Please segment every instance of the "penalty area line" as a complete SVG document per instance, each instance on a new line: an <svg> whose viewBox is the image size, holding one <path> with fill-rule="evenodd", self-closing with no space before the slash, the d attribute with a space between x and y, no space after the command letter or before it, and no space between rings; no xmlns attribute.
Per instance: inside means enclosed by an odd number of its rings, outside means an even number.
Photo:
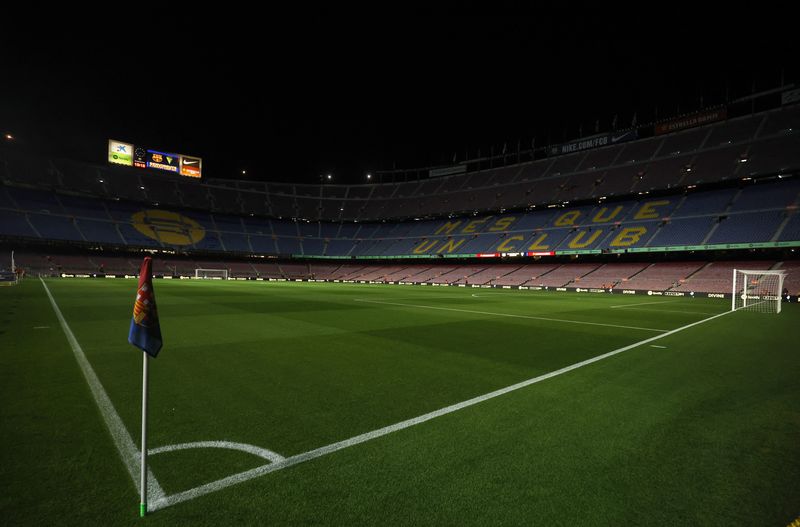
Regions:
<svg viewBox="0 0 800 527"><path fill-rule="evenodd" d="M727 311L680 327L565 367L443 408L403 421L390 425L312 450L286 458L278 462L264 465L205 484L164 498L154 505L154 511L163 508L200 497L252 479L351 447L431 420L558 376L603 360L638 347L648 344L728 314L733 311Z"/></svg>
<svg viewBox="0 0 800 527"><path fill-rule="evenodd" d="M129 433L77 340L66 321L46 283L40 278L42 284L58 320L93 396L120 456L132 479L138 495L140 491L140 468L139 464L140 452ZM152 472L148 468L148 510L154 510L153 505L164 499L165 494Z"/></svg>

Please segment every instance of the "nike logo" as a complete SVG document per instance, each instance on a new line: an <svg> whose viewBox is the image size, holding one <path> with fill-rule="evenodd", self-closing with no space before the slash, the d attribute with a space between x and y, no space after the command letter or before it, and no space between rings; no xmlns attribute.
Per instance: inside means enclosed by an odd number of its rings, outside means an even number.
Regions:
<svg viewBox="0 0 800 527"><path fill-rule="evenodd" d="M183 162L184 165L188 165L197 164L199 163L199 160L192 160L184 159Z"/></svg>
<svg viewBox="0 0 800 527"><path fill-rule="evenodd" d="M626 138L629 134L628 133L624 133L624 134L612 136L611 141L613 143L615 143L621 140Z"/></svg>

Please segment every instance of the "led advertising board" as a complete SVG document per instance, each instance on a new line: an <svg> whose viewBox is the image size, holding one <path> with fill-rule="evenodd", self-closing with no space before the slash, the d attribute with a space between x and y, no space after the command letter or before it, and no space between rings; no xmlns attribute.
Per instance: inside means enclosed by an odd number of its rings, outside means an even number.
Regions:
<svg viewBox="0 0 800 527"><path fill-rule="evenodd" d="M165 153L153 150L147 150L147 167L177 173L179 169L180 157L178 154Z"/></svg>
<svg viewBox="0 0 800 527"><path fill-rule="evenodd" d="M128 166L133 166L133 159L134 145L113 140L108 140L108 163L117 164Z"/></svg>
<svg viewBox="0 0 800 527"><path fill-rule="evenodd" d="M121 165L152 169L169 172L187 177L198 178L202 177L202 159L196 156L191 156L154 150L141 145L135 145L114 140L108 140L108 159L109 163Z"/></svg>

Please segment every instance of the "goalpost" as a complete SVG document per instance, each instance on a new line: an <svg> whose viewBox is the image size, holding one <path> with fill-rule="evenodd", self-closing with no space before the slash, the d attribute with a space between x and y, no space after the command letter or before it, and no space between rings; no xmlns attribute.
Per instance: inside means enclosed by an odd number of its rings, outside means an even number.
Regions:
<svg viewBox="0 0 800 527"><path fill-rule="evenodd" d="M733 269L732 310L741 310L768 313L781 313L783 283L785 276L785 271L775 270L770 271L758 270L749 270Z"/></svg>
<svg viewBox="0 0 800 527"><path fill-rule="evenodd" d="M228 280L228 269L203 269L199 268L195 270L195 279L215 279Z"/></svg>

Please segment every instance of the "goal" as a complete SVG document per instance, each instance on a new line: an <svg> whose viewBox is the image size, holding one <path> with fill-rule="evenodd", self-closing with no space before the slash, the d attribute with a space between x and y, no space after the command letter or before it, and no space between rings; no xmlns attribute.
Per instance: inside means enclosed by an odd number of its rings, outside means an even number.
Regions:
<svg viewBox="0 0 800 527"><path fill-rule="evenodd" d="M199 268L195 270L195 279L215 279L228 280L228 269L203 269Z"/></svg>
<svg viewBox="0 0 800 527"><path fill-rule="evenodd" d="M782 294L785 271L774 270L770 271L733 269L732 310L741 310L768 313L781 313Z"/></svg>

